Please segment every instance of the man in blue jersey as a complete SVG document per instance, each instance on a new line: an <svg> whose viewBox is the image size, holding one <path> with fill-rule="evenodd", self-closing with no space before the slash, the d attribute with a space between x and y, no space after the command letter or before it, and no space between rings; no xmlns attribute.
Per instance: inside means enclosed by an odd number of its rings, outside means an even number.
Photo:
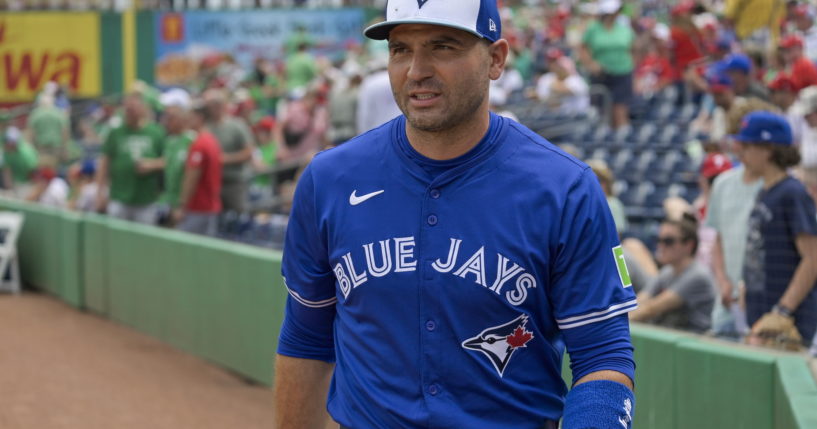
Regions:
<svg viewBox="0 0 817 429"><path fill-rule="evenodd" d="M325 426L324 408L343 428L556 428L561 418L564 428L630 428L635 403L632 391L634 370L627 314L637 306L613 222L603 193L591 169L519 124L488 112L488 87L503 71L509 48L501 33L496 1L389 0L386 21L364 31L370 39L389 39L389 73L394 95L403 115L338 147L318 154L302 175L295 196L284 252L283 271L289 294L276 365L275 410L278 428L316 428ZM564 348L570 353L574 382L570 392L560 376Z"/></svg>

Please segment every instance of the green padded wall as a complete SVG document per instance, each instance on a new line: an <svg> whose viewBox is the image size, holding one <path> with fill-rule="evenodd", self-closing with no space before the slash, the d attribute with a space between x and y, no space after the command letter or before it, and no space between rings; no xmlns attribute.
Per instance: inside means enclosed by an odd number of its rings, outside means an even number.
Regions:
<svg viewBox="0 0 817 429"><path fill-rule="evenodd" d="M280 280L280 254L266 250L178 232L108 220L107 240L110 272L108 288L109 312L110 317L208 360L218 363L251 379L268 384L272 382L272 366L280 322L283 314L286 292Z"/></svg>
<svg viewBox="0 0 817 429"><path fill-rule="evenodd" d="M79 308L87 308L231 370L255 382L270 384L280 325L287 294L280 275L280 253L234 243L92 215L69 213L0 198L0 209L20 211L26 216L18 247L23 280L28 285L44 290ZM635 323L631 328L637 367L635 429L730 428L798 428L817 428L817 386L803 356L762 350ZM567 358L562 369L567 383L571 383Z"/></svg>
<svg viewBox="0 0 817 429"><path fill-rule="evenodd" d="M771 428L773 420L775 361L773 356L743 347L730 348L717 344L709 344L703 341L690 341L679 344L676 350L676 379L679 385L675 395L676 407L676 428L694 427L702 429L730 428L734 429Z"/></svg>
<svg viewBox="0 0 817 429"><path fill-rule="evenodd" d="M20 201L0 199L0 209L20 212L26 215L18 243L18 248L21 276L25 282L49 293L76 307L82 307L82 271L81 267L82 251L80 247L82 236L82 220L78 215Z"/></svg>
<svg viewBox="0 0 817 429"><path fill-rule="evenodd" d="M631 328L632 340L634 348L634 356L637 364L635 385L637 394L634 429L665 428L676 428L676 410L677 404L674 398L677 393L678 385L678 380L675 369L677 364L676 348L678 344L692 339L690 337L678 332L634 324Z"/></svg>
<svg viewBox="0 0 817 429"><path fill-rule="evenodd" d="M800 357L784 356L777 359L775 384L774 389L774 428L812 428L817 427L817 391L814 386L813 375Z"/></svg>
<svg viewBox="0 0 817 429"><path fill-rule="evenodd" d="M90 215L85 215L83 226L83 240L82 244L83 256L84 303L86 308L100 315L109 316L108 291L108 283L109 273L107 235L108 229L106 216Z"/></svg>

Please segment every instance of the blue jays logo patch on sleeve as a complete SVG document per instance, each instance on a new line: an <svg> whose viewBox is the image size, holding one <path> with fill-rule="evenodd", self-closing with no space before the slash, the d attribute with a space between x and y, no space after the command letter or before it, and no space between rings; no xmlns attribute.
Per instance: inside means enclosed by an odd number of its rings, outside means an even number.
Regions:
<svg viewBox="0 0 817 429"><path fill-rule="evenodd" d="M487 356L501 378L511 358L516 351L521 348L526 348L526 344L533 339L533 332L526 330L525 326L528 320L528 315L523 314L515 319L507 323L485 329L478 335L463 341L462 346L466 349L473 350L481 352Z"/></svg>
<svg viewBox="0 0 817 429"><path fill-rule="evenodd" d="M418 4L418 8L422 8L424 5L428 0L417 0Z"/></svg>

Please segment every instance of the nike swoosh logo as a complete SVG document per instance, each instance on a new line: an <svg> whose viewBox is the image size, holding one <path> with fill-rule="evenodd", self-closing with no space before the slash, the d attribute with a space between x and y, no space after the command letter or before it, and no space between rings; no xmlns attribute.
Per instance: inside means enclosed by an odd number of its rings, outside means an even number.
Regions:
<svg viewBox="0 0 817 429"><path fill-rule="evenodd" d="M352 192L349 198L349 203L353 206L358 205L368 200L385 192L385 190L376 191L371 193L360 196L356 196L356 190Z"/></svg>

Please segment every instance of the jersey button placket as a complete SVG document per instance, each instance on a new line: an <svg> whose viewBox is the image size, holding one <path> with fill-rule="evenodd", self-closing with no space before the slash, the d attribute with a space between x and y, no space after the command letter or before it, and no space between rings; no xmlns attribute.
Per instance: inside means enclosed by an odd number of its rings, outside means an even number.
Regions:
<svg viewBox="0 0 817 429"><path fill-rule="evenodd" d="M433 320L428 320L426 323L426 329L429 331L434 331L436 328L436 322Z"/></svg>
<svg viewBox="0 0 817 429"><path fill-rule="evenodd" d="M438 218L435 214L431 214L427 217L427 221L428 225L432 226L436 226L438 222Z"/></svg>
<svg viewBox="0 0 817 429"><path fill-rule="evenodd" d="M428 387L427 391L430 395L435 396L440 392L440 387L436 384L430 384Z"/></svg>

